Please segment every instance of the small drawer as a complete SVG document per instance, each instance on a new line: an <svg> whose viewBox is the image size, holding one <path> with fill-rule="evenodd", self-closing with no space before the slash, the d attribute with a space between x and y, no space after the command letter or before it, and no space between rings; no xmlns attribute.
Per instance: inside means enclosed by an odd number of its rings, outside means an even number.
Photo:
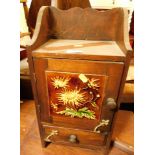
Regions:
<svg viewBox="0 0 155 155"><path fill-rule="evenodd" d="M82 147L83 146L90 146L94 147L103 146L106 144L106 135L101 134L87 131L75 129L61 127L51 126L43 126L44 130L44 140L47 142L58 143L62 144L66 144L78 146Z"/></svg>

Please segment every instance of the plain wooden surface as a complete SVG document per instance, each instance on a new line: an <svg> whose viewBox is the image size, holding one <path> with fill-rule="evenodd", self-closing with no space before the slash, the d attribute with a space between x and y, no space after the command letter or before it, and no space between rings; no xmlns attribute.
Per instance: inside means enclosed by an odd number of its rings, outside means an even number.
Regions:
<svg viewBox="0 0 155 155"><path fill-rule="evenodd" d="M46 148L42 148L39 136L39 133L36 118L35 109L35 105L33 100L28 100L21 103L20 114L20 136L21 154L19 155L61 155L63 151L63 155L72 155L70 154L77 155L101 155L103 154L99 151L90 150L77 147L72 147L60 145L51 144ZM120 126L116 133L120 140L128 141L128 143L131 143L133 139L133 135L130 132L133 130L131 122L133 117L130 112L126 112L130 114L130 115L127 116L132 116L127 123L130 127L122 127L123 126L123 122L125 118L123 116L127 113L125 112L121 113L121 118L120 123L116 121ZM111 147L109 155L127 155L129 154L115 147ZM129 132L120 133L120 132L119 132L121 128L121 131L125 128L127 130L129 130ZM131 135L125 135L125 133L128 134L130 133ZM118 136L121 135L120 137Z"/></svg>
<svg viewBox="0 0 155 155"><path fill-rule="evenodd" d="M47 58L45 57L52 58L59 58L76 59L103 60L108 60L121 61L125 60L125 55L121 50L115 41L99 41L77 40L59 39L52 39L50 40L32 52L33 57L39 57ZM108 56L109 58L109 59L107 58Z"/></svg>

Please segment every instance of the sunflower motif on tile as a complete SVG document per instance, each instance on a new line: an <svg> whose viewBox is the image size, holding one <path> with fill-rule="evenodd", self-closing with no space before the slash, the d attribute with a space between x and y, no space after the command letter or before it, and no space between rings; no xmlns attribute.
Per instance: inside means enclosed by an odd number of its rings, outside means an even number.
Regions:
<svg viewBox="0 0 155 155"><path fill-rule="evenodd" d="M60 88L64 88L68 86L68 81L69 83L70 78L66 77L59 77L58 76L51 78L51 80L53 85L56 89Z"/></svg>
<svg viewBox="0 0 155 155"><path fill-rule="evenodd" d="M86 102L85 95L85 93L82 93L80 89L77 89L73 90L64 90L56 95L58 95L58 100L68 107L71 107L76 108L81 106L82 104L82 103Z"/></svg>

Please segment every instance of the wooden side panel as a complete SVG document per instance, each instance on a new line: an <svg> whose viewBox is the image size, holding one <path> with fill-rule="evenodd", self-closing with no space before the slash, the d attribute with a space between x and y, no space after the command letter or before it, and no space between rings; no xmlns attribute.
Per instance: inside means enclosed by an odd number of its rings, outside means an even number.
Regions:
<svg viewBox="0 0 155 155"><path fill-rule="evenodd" d="M108 11L102 12L97 11L94 9L89 8L83 9L77 7L64 11L57 9L53 7L49 7L50 11L50 19L51 23L50 32L51 38L65 39L69 39L94 40L115 40L117 31L122 23L123 15L123 9L119 8L116 8Z"/></svg>

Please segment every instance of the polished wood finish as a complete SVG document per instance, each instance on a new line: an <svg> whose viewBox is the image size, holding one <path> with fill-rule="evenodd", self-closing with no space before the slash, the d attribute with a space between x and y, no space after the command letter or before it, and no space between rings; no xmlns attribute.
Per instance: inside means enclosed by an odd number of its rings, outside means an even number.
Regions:
<svg viewBox="0 0 155 155"><path fill-rule="evenodd" d="M59 143L67 145L85 147L90 149L99 147L104 154L108 154L111 139L114 117L119 105L126 77L130 59L131 51L128 35L127 26L127 10L120 8L113 9L105 12L101 12L88 8L87 9L75 8L65 11L59 10L53 7L42 7L39 12L36 28L32 40L32 44L28 49L28 54L31 78L33 89L36 105L38 122L42 145L44 148L48 141L54 143ZM99 119L96 119L94 116L89 119L85 115L80 118L76 115L76 118L70 116L71 112L63 117L59 117L51 114L51 103L49 91L49 85L47 73L54 73L58 74L67 72L69 79L72 74L83 74L84 76L91 75L94 79L98 76L106 77L105 85L101 84L99 86L95 85L95 90L102 90L102 93L98 94L102 100L98 100L102 106L100 107ZM106 104L107 98L111 98L116 102L116 106L115 110ZM69 52L63 52L67 49L75 50L78 45L78 49L83 51L79 53ZM49 39L60 40L58 47ZM80 46L77 44L72 43L76 40L81 40ZM64 45L63 39L70 43L69 45ZM70 136L75 138L69 141L65 140ZM87 87L93 88L90 83L86 83ZM61 115L63 111L57 111L57 114ZM95 112L89 109L89 113L93 114ZM75 90L82 89L77 85ZM103 48L103 52L99 52L99 48ZM76 108L76 113L81 110L82 109ZM89 76L88 76L86 81L90 81ZM60 79L64 79L64 77L60 75ZM95 143L89 137L93 137ZM79 141L79 143L74 144L73 142ZM75 112L75 109L68 109L70 110ZM48 51L44 49L50 48ZM83 107L88 110L88 107ZM63 46L60 47L62 42Z"/></svg>
<svg viewBox="0 0 155 155"><path fill-rule="evenodd" d="M49 145L44 149L42 149L41 145L40 140L35 110L35 104L33 100L24 100L24 102L20 104L20 154L23 155L35 155L33 154L42 155L51 155L51 151L53 155L61 155L63 151L64 155L72 154L77 155L102 155L102 152L98 150L93 150L76 147L67 146L55 144ZM130 133L133 132L133 128L130 128L134 125L133 124L131 116L132 116L130 112L120 111L119 110L118 120L117 118L115 131L118 133L113 136L113 137L123 141L126 142L131 145L133 138L133 134ZM128 153L123 151L122 151L115 146L112 146L110 150L109 155L128 155ZM129 121L124 121L124 120L128 120ZM118 136L121 135L121 138Z"/></svg>
<svg viewBox="0 0 155 155"><path fill-rule="evenodd" d="M47 42L40 47L34 50L32 55L36 58L36 57L41 58L39 57L46 58L54 58L80 59L93 60L97 60L116 61L120 62L125 60L125 55L121 50L115 41L100 41L76 40L52 39Z"/></svg>

